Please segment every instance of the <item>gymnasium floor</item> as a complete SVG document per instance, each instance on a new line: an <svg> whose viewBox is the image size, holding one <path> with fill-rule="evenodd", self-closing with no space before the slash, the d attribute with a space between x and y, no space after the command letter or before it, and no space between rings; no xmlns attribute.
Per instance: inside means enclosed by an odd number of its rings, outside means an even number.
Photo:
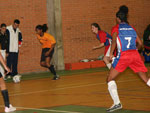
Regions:
<svg viewBox="0 0 150 113"><path fill-rule="evenodd" d="M62 71L58 72L62 79L55 81L51 80L49 73L41 73L37 74L35 73L24 75L21 83L15 84L8 80L7 86L9 90L10 99L12 104L17 107L17 111L12 113L106 113L105 109L112 105L112 101L108 93L106 81L106 77L108 72L107 68L97 68L93 69L74 71ZM128 69L118 77L117 80L118 89L121 101L124 109L114 112L115 113L150 113L150 88L145 85L130 69ZM0 94L0 113L3 113L3 104L2 97Z"/></svg>

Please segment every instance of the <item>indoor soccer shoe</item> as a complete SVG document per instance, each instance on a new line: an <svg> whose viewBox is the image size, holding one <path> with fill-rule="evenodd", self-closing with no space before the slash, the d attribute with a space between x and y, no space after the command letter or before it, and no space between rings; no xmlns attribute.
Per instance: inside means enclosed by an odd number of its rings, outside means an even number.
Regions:
<svg viewBox="0 0 150 113"><path fill-rule="evenodd" d="M8 107L5 107L5 111L6 113L16 111L16 108L14 107L10 104L8 109Z"/></svg>
<svg viewBox="0 0 150 113"><path fill-rule="evenodd" d="M55 75L57 76L54 76L52 80L58 80L60 78L59 75Z"/></svg>
<svg viewBox="0 0 150 113"><path fill-rule="evenodd" d="M120 103L116 105L114 105L105 111L109 112L112 112L117 110L122 109L122 105Z"/></svg>

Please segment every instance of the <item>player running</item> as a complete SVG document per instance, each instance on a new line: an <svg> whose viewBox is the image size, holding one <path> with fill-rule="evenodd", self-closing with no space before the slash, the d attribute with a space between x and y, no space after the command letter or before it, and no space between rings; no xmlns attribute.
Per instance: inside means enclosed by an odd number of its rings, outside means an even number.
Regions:
<svg viewBox="0 0 150 113"><path fill-rule="evenodd" d="M98 49L104 47L105 47L104 56L103 60L109 69L111 68L111 65L109 57L110 53L111 43L112 39L111 35L110 35L106 32L102 31L100 27L97 23L92 23L91 25L92 29L91 27L93 33L95 33L98 40L100 41L100 45L93 48L93 50Z"/></svg>
<svg viewBox="0 0 150 113"><path fill-rule="evenodd" d="M122 108L122 106L118 95L116 82L115 81L114 79L122 72L128 67L130 67L134 72L138 74L143 81L149 86L150 86L150 80L146 75L147 69L144 64L139 54L136 45L136 41L138 44L138 48L142 47L142 41L141 41L133 27L128 24L127 19L127 14L121 11L118 11L116 15L116 19L118 23L115 27L112 28L112 35L113 39L112 40L112 44L110 54L110 59L112 59L113 60L112 65L112 69L111 67L110 72L107 79L108 85L108 89L112 99L114 103L113 104L108 110L107 108L107 112L111 112ZM118 53L117 57L113 58L113 52L116 47L116 45L117 43Z"/></svg>
<svg viewBox="0 0 150 113"><path fill-rule="evenodd" d="M6 87L6 85L1 73L0 74L0 83L1 93L4 101L5 107L4 111L7 112L12 112L16 110L16 108L11 105L9 101L9 96L8 91ZM5 62L1 54L0 55L0 62L3 66L4 68L7 72L7 75L10 71L11 70L7 67Z"/></svg>
<svg viewBox="0 0 150 113"><path fill-rule="evenodd" d="M50 62L53 56L54 52L54 48L56 43L55 38L51 35L45 32L49 29L48 28L46 24L43 25L37 25L36 28L37 37L40 42L42 45L42 51L40 65L43 67L45 67L49 69L53 75L54 75L53 80L55 80L59 79L59 77L56 73L54 66L55 65L51 65Z"/></svg>

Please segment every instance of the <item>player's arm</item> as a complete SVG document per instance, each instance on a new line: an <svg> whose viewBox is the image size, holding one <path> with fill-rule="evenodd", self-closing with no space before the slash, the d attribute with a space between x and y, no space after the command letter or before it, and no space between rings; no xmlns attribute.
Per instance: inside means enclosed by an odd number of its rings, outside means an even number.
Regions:
<svg viewBox="0 0 150 113"><path fill-rule="evenodd" d="M50 50L44 55L48 56L54 48L56 44L56 41L54 37L52 36L50 36L52 37L47 39L51 41L51 47Z"/></svg>
<svg viewBox="0 0 150 113"><path fill-rule="evenodd" d="M99 37L101 37L100 40L100 45L93 48L93 50L102 48L103 46L104 48L104 44L106 41L106 33L102 32L99 34Z"/></svg>
<svg viewBox="0 0 150 113"><path fill-rule="evenodd" d="M113 53L116 47L117 42L116 44L117 36L117 32L114 32L112 38L112 43L110 53L110 59L114 58L113 57Z"/></svg>
<svg viewBox="0 0 150 113"><path fill-rule="evenodd" d="M104 43L100 43L100 45L95 47L93 47L93 50L99 49L103 47L104 47Z"/></svg>
<svg viewBox="0 0 150 113"><path fill-rule="evenodd" d="M49 51L49 53L53 50L56 44L57 43L53 43Z"/></svg>
<svg viewBox="0 0 150 113"><path fill-rule="evenodd" d="M46 52L45 56L49 56L51 52L54 48L56 44L57 43L53 43L49 51L47 52Z"/></svg>

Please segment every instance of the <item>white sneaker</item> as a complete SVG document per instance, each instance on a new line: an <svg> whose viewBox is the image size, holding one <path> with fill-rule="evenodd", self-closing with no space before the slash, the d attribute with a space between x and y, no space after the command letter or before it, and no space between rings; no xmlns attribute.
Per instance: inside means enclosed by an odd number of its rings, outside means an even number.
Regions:
<svg viewBox="0 0 150 113"><path fill-rule="evenodd" d="M114 103L109 109L105 110L108 112L112 112L117 110L122 109L122 107L121 103L117 104L115 105Z"/></svg>
<svg viewBox="0 0 150 113"><path fill-rule="evenodd" d="M15 109L17 108L13 107L10 103L9 108L7 107L6 106L4 111L7 113L8 112L12 112L17 110Z"/></svg>
<svg viewBox="0 0 150 113"><path fill-rule="evenodd" d="M54 76L52 80L56 80L60 79L59 75L55 75L57 76Z"/></svg>

